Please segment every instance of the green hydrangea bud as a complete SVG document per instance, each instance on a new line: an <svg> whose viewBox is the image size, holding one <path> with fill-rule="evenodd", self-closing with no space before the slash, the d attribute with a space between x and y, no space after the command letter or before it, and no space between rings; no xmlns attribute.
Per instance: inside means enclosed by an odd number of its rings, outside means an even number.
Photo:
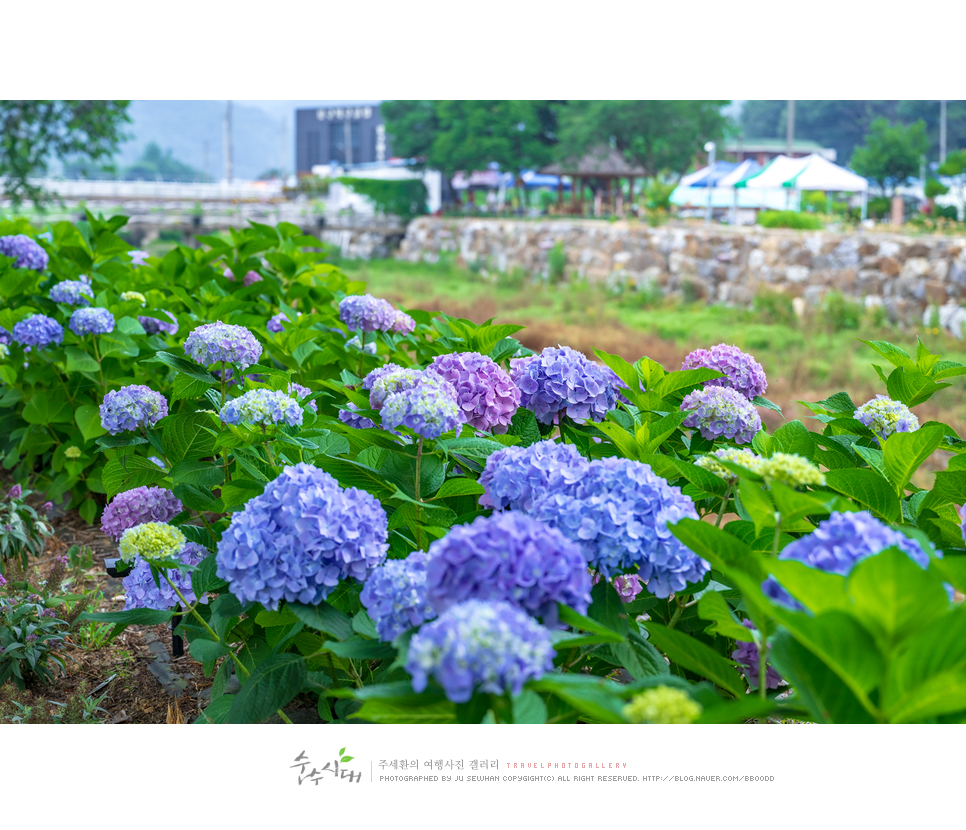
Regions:
<svg viewBox="0 0 966 830"><path fill-rule="evenodd" d="M792 487L817 486L825 486L826 482L825 476L815 464L796 454L784 453L779 452L766 459L761 460L758 471L762 475L769 486L776 482Z"/></svg>
<svg viewBox="0 0 966 830"><path fill-rule="evenodd" d="M696 465L733 484L738 481L738 475L720 463L722 460L745 467L754 472L759 472L759 467L763 460L751 450L727 447L715 451L711 454L700 457L695 461Z"/></svg>
<svg viewBox="0 0 966 830"><path fill-rule="evenodd" d="M159 522L147 522L129 528L122 534L119 544L120 557L125 561L132 561L137 555L148 561L172 557L179 553L187 542L185 535L178 528Z"/></svg>
<svg viewBox="0 0 966 830"><path fill-rule="evenodd" d="M69 459L76 459L81 457L82 453L79 447L75 446L69 446L65 451L65 457Z"/></svg>
<svg viewBox="0 0 966 830"><path fill-rule="evenodd" d="M136 301L140 303L143 308L146 304L146 299L144 295L138 292L130 291L124 292L119 296L122 301Z"/></svg>
<svg viewBox="0 0 966 830"><path fill-rule="evenodd" d="M624 708L624 715L631 723L666 724L684 724L693 723L700 715L702 711L701 705L691 699L685 691L667 686L660 685L634 696Z"/></svg>

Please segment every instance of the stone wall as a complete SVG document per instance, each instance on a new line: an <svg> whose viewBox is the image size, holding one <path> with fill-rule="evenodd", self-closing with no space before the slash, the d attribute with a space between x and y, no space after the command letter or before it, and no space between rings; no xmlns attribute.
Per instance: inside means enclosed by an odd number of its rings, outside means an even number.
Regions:
<svg viewBox="0 0 966 830"><path fill-rule="evenodd" d="M834 289L863 300L868 305L883 305L893 321L916 323L930 305L959 307L966 298L966 238L910 236L872 231L845 233L669 225L653 228L641 223L574 220L527 221L422 217L410 223L397 257L415 261L435 261L442 252L454 252L465 262L507 273L515 268L546 275L549 250L559 242L565 247L568 273L591 279L659 286L666 294L680 294L717 303L748 306L762 287L780 291L799 299L795 305L816 305L826 291Z"/></svg>

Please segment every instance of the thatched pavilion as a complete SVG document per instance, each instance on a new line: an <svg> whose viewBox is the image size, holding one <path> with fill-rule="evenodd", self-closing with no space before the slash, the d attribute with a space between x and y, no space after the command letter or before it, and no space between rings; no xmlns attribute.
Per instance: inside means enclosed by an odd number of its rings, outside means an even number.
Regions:
<svg viewBox="0 0 966 830"><path fill-rule="evenodd" d="M571 196L571 213L583 213L582 198L583 190L587 180L600 180L604 182L606 205L615 205L621 179L629 179L629 201L633 202L634 190L634 179L648 176L643 167L631 165L617 149L605 146L590 151L581 158L568 160L541 168L540 173L558 176L568 176L572 179ZM563 210L563 186L562 181L558 184L558 203ZM614 192L612 201L612 187Z"/></svg>

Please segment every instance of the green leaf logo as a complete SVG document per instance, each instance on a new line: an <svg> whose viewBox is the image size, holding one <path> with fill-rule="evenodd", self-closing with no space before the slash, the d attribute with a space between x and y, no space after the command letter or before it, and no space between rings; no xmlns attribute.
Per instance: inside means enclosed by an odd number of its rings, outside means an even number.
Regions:
<svg viewBox="0 0 966 830"><path fill-rule="evenodd" d="M340 762L344 764L349 762L353 760L354 756L345 755L346 748L344 746L339 752L340 758Z"/></svg>

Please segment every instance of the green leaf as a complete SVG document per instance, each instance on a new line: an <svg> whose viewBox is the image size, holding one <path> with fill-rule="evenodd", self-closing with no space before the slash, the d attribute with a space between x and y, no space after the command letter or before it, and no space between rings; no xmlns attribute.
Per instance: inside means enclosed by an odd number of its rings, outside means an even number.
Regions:
<svg viewBox="0 0 966 830"><path fill-rule="evenodd" d="M174 616L174 612L170 610L159 610L143 608L137 608L124 611L106 612L84 612L77 619L114 623L120 625L139 625L150 626L167 623Z"/></svg>
<svg viewBox="0 0 966 830"><path fill-rule="evenodd" d="M610 642L623 642L624 638L622 634L612 630L602 623L580 614L567 606L558 603L559 619L573 628L590 632Z"/></svg>
<svg viewBox="0 0 966 830"><path fill-rule="evenodd" d="M764 528L775 526L777 520L775 506L772 502L769 494L765 492L759 483L744 478L739 481L739 493L741 504L754 523L757 532L761 533Z"/></svg>
<svg viewBox="0 0 966 830"><path fill-rule="evenodd" d="M217 576L217 563L215 554L211 554L200 562L191 573L192 590L196 597L200 597L209 592L216 592L223 591L228 587L228 583Z"/></svg>
<svg viewBox="0 0 966 830"><path fill-rule="evenodd" d="M966 668L938 674L928 678L889 712L889 720L893 723L922 723L939 715L966 712Z"/></svg>
<svg viewBox="0 0 966 830"><path fill-rule="evenodd" d="M300 692L307 679L307 669L305 661L301 656L289 653L277 654L257 665L232 703L228 719L229 723L258 723L265 720L290 701Z"/></svg>
<svg viewBox="0 0 966 830"><path fill-rule="evenodd" d="M361 708L351 717L376 723L409 724L456 723L456 713L455 704L446 700L437 700L427 703L408 703L375 698L365 700Z"/></svg>
<svg viewBox="0 0 966 830"><path fill-rule="evenodd" d="M845 577L814 568L796 560L769 559L767 563L768 571L776 578L780 585L807 608L816 613L837 609L848 610L852 605L847 593Z"/></svg>
<svg viewBox="0 0 966 830"><path fill-rule="evenodd" d="M801 421L795 420L785 424L777 430L772 436L777 451L799 455L810 460L814 452L814 444L811 434Z"/></svg>
<svg viewBox="0 0 966 830"><path fill-rule="evenodd" d="M925 498L921 505L921 509L934 509L948 504L961 505L966 504L966 470L948 470L937 472L933 489Z"/></svg>
<svg viewBox="0 0 966 830"><path fill-rule="evenodd" d="M109 500L121 492L142 486L154 484L165 478L165 472L153 462L141 456L128 455L108 461L104 468L102 475L102 483Z"/></svg>
<svg viewBox="0 0 966 830"><path fill-rule="evenodd" d="M185 399L194 399L203 397L208 389L212 388L209 384L201 380L198 380L182 374L177 374L174 379L173 384L173 390L171 398L173 401Z"/></svg>
<svg viewBox="0 0 966 830"><path fill-rule="evenodd" d="M285 605L304 623L310 628L330 635L340 640L345 640L351 637L353 632L351 619L346 615L323 600L322 602L316 605L305 605L290 602Z"/></svg>
<svg viewBox="0 0 966 830"><path fill-rule="evenodd" d="M913 370L917 368L915 363L905 351L885 341L871 341L859 339L859 340L869 346L879 354L895 366L902 367Z"/></svg>
<svg viewBox="0 0 966 830"><path fill-rule="evenodd" d="M910 407L915 406L926 401L936 392L951 385L947 383L937 383L931 378L917 370L911 371L901 368L896 368L889 376L886 384L889 395L892 399L900 401Z"/></svg>
<svg viewBox="0 0 966 830"><path fill-rule="evenodd" d="M100 412L98 407L92 404L85 404L78 407L75 412L75 420L86 442L106 434L106 430L101 425Z"/></svg>
<svg viewBox="0 0 966 830"><path fill-rule="evenodd" d="M878 516L892 522L901 521L901 504L897 494L880 474L870 469L842 469L826 471L827 487L852 499Z"/></svg>
<svg viewBox="0 0 966 830"><path fill-rule="evenodd" d="M670 629L653 621L643 623L649 634L649 640L669 657L671 661L704 677L737 696L745 695L745 684L733 663L697 639L674 629Z"/></svg>
<svg viewBox="0 0 966 830"><path fill-rule="evenodd" d="M224 479L224 473L222 468L206 461L188 459L177 462L169 473L171 480L176 484L182 484L193 485L205 488L210 488L219 485Z"/></svg>
<svg viewBox="0 0 966 830"><path fill-rule="evenodd" d="M46 426L51 423L68 423L74 421L70 404L66 397L56 394L37 394L30 398L24 407L22 414L23 419L28 423Z"/></svg>
<svg viewBox="0 0 966 830"><path fill-rule="evenodd" d="M535 692L525 688L521 693L512 698L512 706L513 722L517 724L542 724L546 722L547 716L547 708L541 697Z"/></svg>
<svg viewBox="0 0 966 830"><path fill-rule="evenodd" d="M327 641L322 649L345 659L352 659L369 660L386 658L395 655L395 649L391 645L356 636L352 636L344 641Z"/></svg>
<svg viewBox="0 0 966 830"><path fill-rule="evenodd" d="M203 412L194 412L166 417L163 422L163 435L166 446L166 456L173 462L210 457L214 452L215 438L210 429L212 425L211 416Z"/></svg>
<svg viewBox="0 0 966 830"><path fill-rule="evenodd" d="M476 481L466 478L454 478L444 482L433 498L435 500L452 497L471 495L482 495L485 491L484 487Z"/></svg>
<svg viewBox="0 0 966 830"><path fill-rule="evenodd" d="M707 631L744 642L754 642L754 637L751 631L740 622L720 592L709 591L702 595L698 603L698 616L702 619L713 621L713 625Z"/></svg>
<svg viewBox="0 0 966 830"><path fill-rule="evenodd" d="M625 605L613 585L607 580L602 580L593 586L591 593L592 602L588 610L588 617L599 622L610 630L626 636L630 630L627 611Z"/></svg>
<svg viewBox="0 0 966 830"><path fill-rule="evenodd" d="M760 396L756 396L752 399L752 403L756 406L762 407L782 414L781 407L769 400Z"/></svg>
<svg viewBox="0 0 966 830"><path fill-rule="evenodd" d="M230 649L223 643L217 642L212 640L199 638L191 641L189 647L190 654L193 659L203 664L211 662L224 655L229 653Z"/></svg>
<svg viewBox="0 0 966 830"><path fill-rule="evenodd" d="M927 426L910 433L894 433L883 444L883 459L887 474L900 497L912 476L919 467L942 443L944 436L944 429L940 426Z"/></svg>
<svg viewBox="0 0 966 830"><path fill-rule="evenodd" d="M189 377L203 382L211 386L220 384L219 380L208 371L194 363L164 351L158 351L153 356L140 361L144 364L151 363L162 363Z"/></svg>
<svg viewBox="0 0 966 830"><path fill-rule="evenodd" d="M512 417L510 425L506 434L517 436L521 439L519 446L526 447L540 441L542 437L539 430L534 413L531 410L520 408Z"/></svg>
<svg viewBox="0 0 966 830"><path fill-rule="evenodd" d="M947 613L937 616L903 642L901 655L890 665L889 684L885 692L885 708L893 708L906 695L933 676L966 668L966 606L958 605Z"/></svg>
<svg viewBox="0 0 966 830"><path fill-rule="evenodd" d="M77 347L71 346L65 347L66 363L66 368L68 372L79 372L98 373L100 366L96 359Z"/></svg>
<svg viewBox="0 0 966 830"><path fill-rule="evenodd" d="M536 692L548 692L557 696L582 713L597 721L605 723L624 723L623 702L620 695L622 687L612 681L590 675L556 674L545 674L541 679L529 682L526 687Z"/></svg>
<svg viewBox="0 0 966 830"><path fill-rule="evenodd" d="M723 373L712 369L704 368L677 371L666 374L653 388L649 386L648 390L653 392L660 397L664 398L687 391L712 379L724 377Z"/></svg>

